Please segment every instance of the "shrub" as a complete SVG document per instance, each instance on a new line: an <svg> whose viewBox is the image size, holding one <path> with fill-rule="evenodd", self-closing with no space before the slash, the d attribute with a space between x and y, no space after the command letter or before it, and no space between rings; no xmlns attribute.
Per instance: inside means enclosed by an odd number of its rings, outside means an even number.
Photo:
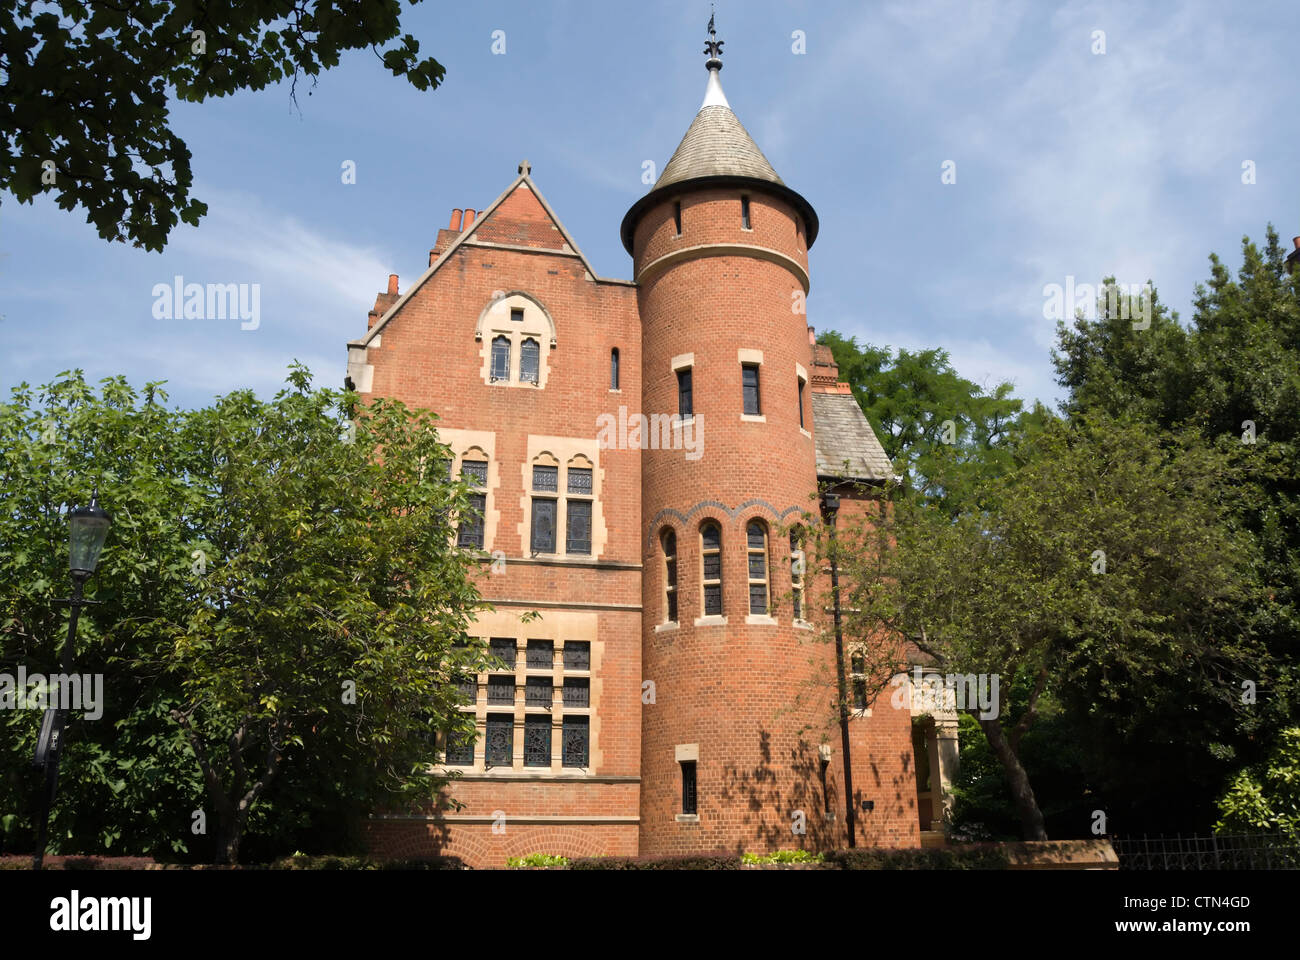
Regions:
<svg viewBox="0 0 1300 960"><path fill-rule="evenodd" d="M976 847L890 850L868 849L840 850L827 854L826 860L845 870L988 870L1007 869L1009 862L1006 851L998 846Z"/></svg>
<svg viewBox="0 0 1300 960"><path fill-rule="evenodd" d="M535 853L522 857L507 857L507 868L552 867L565 867L569 865L569 859L563 856Z"/></svg>
<svg viewBox="0 0 1300 960"><path fill-rule="evenodd" d="M414 859L405 859L381 861L362 856L309 856L298 854L280 859L270 864L270 869L277 870L446 870L467 869L459 857L448 856Z"/></svg>
<svg viewBox="0 0 1300 960"><path fill-rule="evenodd" d="M814 853L801 849L794 850L779 850L773 853L764 855L752 853L745 853L742 857L742 863L749 864L820 863L825 861L826 857L824 853Z"/></svg>
<svg viewBox="0 0 1300 960"><path fill-rule="evenodd" d="M718 851L713 853L683 857L598 857L574 859L568 867L573 870L734 870L740 867L741 857L726 851Z"/></svg>

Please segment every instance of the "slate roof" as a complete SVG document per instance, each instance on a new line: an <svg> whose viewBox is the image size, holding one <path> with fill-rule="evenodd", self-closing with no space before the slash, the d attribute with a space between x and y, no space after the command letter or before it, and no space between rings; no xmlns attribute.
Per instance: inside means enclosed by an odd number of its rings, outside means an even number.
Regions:
<svg viewBox="0 0 1300 960"><path fill-rule="evenodd" d="M813 392L811 396L813 413L817 471L819 477L860 480L884 480L894 475L892 464L853 395L849 393L829 393Z"/></svg>
<svg viewBox="0 0 1300 960"><path fill-rule="evenodd" d="M654 187L658 189L672 184L713 176L733 176L751 178L785 186L783 182L731 109L722 105L708 105L699 111Z"/></svg>

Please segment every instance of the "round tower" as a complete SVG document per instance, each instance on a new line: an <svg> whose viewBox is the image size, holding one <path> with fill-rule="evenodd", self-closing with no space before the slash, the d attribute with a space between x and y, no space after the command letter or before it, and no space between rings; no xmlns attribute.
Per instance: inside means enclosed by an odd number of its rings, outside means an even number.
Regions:
<svg viewBox="0 0 1300 960"><path fill-rule="evenodd" d="M640 849L645 855L827 845L835 827L825 817L820 744L837 742L830 712L826 645L816 642L807 605L796 611L789 527L806 511L815 513L816 468L809 373L812 358L803 300L808 291L808 253L819 224L811 204L782 181L732 111L720 85L721 46L709 21L708 80L703 104L655 186L625 215L620 232L633 261L642 324L643 404L649 435L642 440L643 650L642 767Z"/></svg>

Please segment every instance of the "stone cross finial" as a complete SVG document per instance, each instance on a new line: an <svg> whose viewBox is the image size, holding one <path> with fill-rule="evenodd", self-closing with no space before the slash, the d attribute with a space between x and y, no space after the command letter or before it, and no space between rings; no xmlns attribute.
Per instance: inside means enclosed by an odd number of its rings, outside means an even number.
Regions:
<svg viewBox="0 0 1300 960"><path fill-rule="evenodd" d="M525 158L519 165L517 169L518 173L526 176L530 174L531 170L531 165Z"/></svg>

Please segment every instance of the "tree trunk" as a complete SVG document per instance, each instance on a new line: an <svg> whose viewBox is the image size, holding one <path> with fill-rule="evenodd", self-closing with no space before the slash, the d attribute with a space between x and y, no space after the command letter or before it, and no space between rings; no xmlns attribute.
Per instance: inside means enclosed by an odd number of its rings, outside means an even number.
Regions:
<svg viewBox="0 0 1300 960"><path fill-rule="evenodd" d="M243 824L239 817L228 818L220 818L217 837L216 862L223 865L233 865L238 864L239 848L242 837Z"/></svg>
<svg viewBox="0 0 1300 960"><path fill-rule="evenodd" d="M1006 775L1015 805L1021 820L1023 833L1026 840L1047 840L1043 816L1026 773L1014 750L1003 734L1000 722L995 718L979 718L979 722L994 753L1001 764Z"/></svg>

